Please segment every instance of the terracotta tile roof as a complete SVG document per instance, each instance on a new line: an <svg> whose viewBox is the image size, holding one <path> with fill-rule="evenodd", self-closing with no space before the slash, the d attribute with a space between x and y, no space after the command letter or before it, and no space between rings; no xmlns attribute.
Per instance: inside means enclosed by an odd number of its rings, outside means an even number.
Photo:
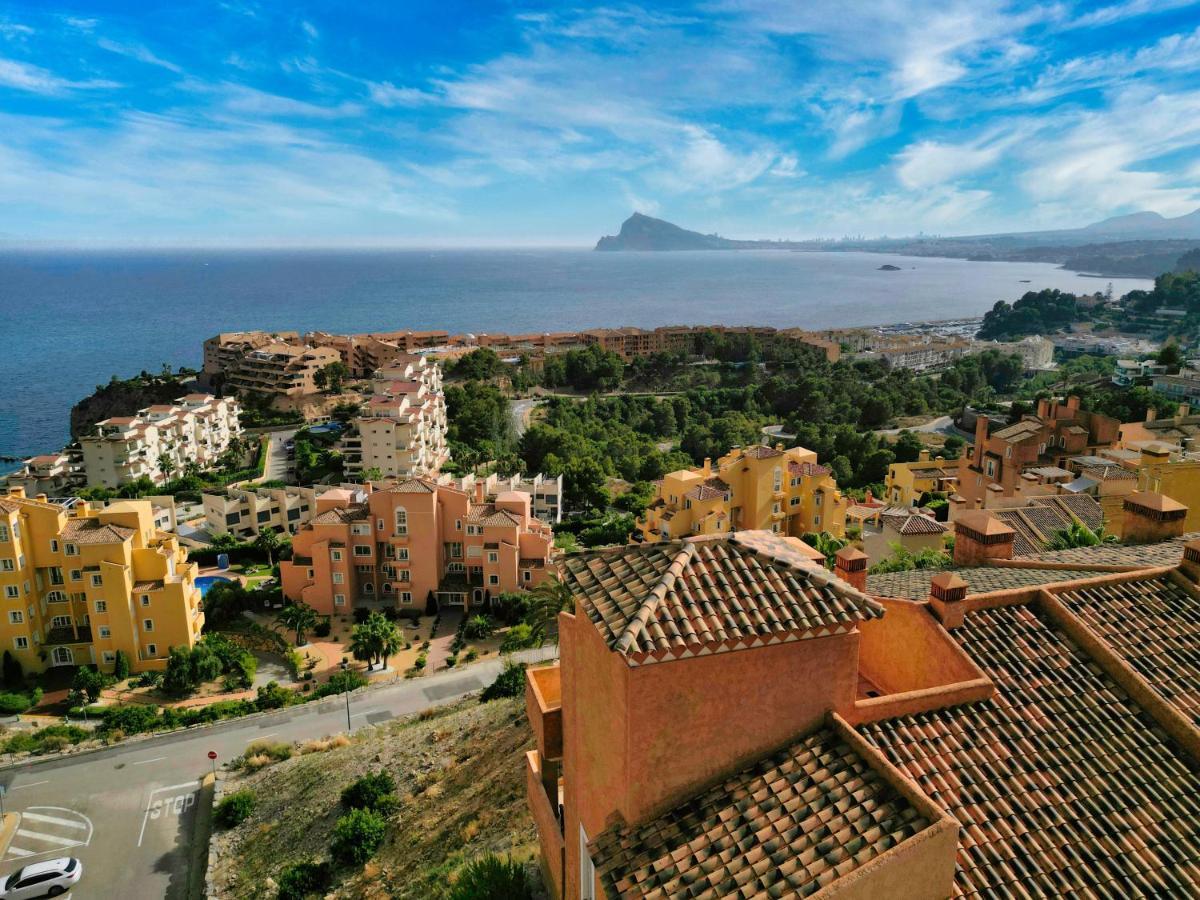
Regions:
<svg viewBox="0 0 1200 900"><path fill-rule="evenodd" d="M1097 465L1081 467L1081 473L1085 476L1096 481L1110 481L1137 480L1137 473L1116 464L1111 465Z"/></svg>
<svg viewBox="0 0 1200 900"><path fill-rule="evenodd" d="M1196 725L1200 727L1200 603L1167 576L1107 585L1057 594L1058 599L1100 637L1161 695L1176 707Z"/></svg>
<svg viewBox="0 0 1200 900"><path fill-rule="evenodd" d="M788 467L789 474L810 477L817 477L831 474L832 470L828 467L810 462L789 462Z"/></svg>
<svg viewBox="0 0 1200 900"><path fill-rule="evenodd" d="M740 532L728 537L637 545L568 556L564 561L564 579L608 645L634 665L690 656L699 651L724 652L765 644L851 631L857 622L883 615L879 604L814 565L786 539L766 532Z"/></svg>
<svg viewBox="0 0 1200 900"><path fill-rule="evenodd" d="M1089 495L1058 495L1048 498L1038 498L1032 502L1036 505L1053 503L1067 510L1088 527L1094 529L1101 527L1104 522L1104 514L1102 508L1095 498Z"/></svg>
<svg viewBox="0 0 1200 900"><path fill-rule="evenodd" d="M725 491L719 489L706 484L701 484L684 493L684 497L696 500L706 500L719 499L725 497Z"/></svg>
<svg viewBox="0 0 1200 900"><path fill-rule="evenodd" d="M1037 434L1043 429L1040 423L1029 421L1021 421L992 433L991 437L1011 442L1019 442Z"/></svg>
<svg viewBox="0 0 1200 900"><path fill-rule="evenodd" d="M1046 548L1044 542L1030 526L1019 509L999 509L992 511L992 515L1013 529L1015 533L1013 541L1013 557L1026 557L1037 553Z"/></svg>
<svg viewBox="0 0 1200 900"><path fill-rule="evenodd" d="M804 897L926 828L930 824L844 741L825 728L741 771L653 820L635 826L611 827L598 835L589 849L607 895L614 898L775 897Z"/></svg>
<svg viewBox="0 0 1200 900"><path fill-rule="evenodd" d="M133 583L132 591L136 593L141 593L155 591L163 589L165 583L161 580L148 580Z"/></svg>
<svg viewBox="0 0 1200 900"><path fill-rule="evenodd" d="M5 499L0 498L0 511L11 513L19 511L21 507L19 503Z"/></svg>
<svg viewBox="0 0 1200 900"><path fill-rule="evenodd" d="M69 518L65 524L60 535L62 540L80 544L118 543L131 538L135 533L134 529L112 524L104 524L97 518Z"/></svg>
<svg viewBox="0 0 1200 900"><path fill-rule="evenodd" d="M953 895L965 897L1133 897L1196 896L1200 890L1200 770L1087 655L1028 606L1011 606L973 612L953 635L998 686L993 699L860 726L860 732L962 824Z"/></svg>
<svg viewBox="0 0 1200 900"><path fill-rule="evenodd" d="M883 518L884 522L901 535L922 535L943 534L948 530L946 526L932 517L919 513L908 515L892 515L884 514Z"/></svg>
<svg viewBox="0 0 1200 900"><path fill-rule="evenodd" d="M515 525L520 525L522 517L508 510L497 510L494 504L488 503L473 506L468 514L467 521L476 525L505 527Z"/></svg>
<svg viewBox="0 0 1200 900"><path fill-rule="evenodd" d="M968 583L970 593L981 593L1095 577L1097 573L1093 570L1082 569L1074 570L1019 568L986 566L950 569ZM938 570L926 569L868 575L866 588L868 593L879 596L918 600L928 598L931 579L938 574Z"/></svg>
<svg viewBox="0 0 1200 900"><path fill-rule="evenodd" d="M433 493L438 489L436 485L423 479L417 478L412 478L381 489L385 492L404 493Z"/></svg>
<svg viewBox="0 0 1200 900"><path fill-rule="evenodd" d="M1062 562L1085 565L1107 564L1148 567L1179 564L1183 553L1183 545L1186 540L1200 538L1200 533L1190 533L1169 541L1151 544L1137 545L1108 544L1041 553L1031 558L1039 561Z"/></svg>
<svg viewBox="0 0 1200 900"><path fill-rule="evenodd" d="M338 524L369 520L370 512L365 505L358 504L345 507L339 507L325 511L315 516L312 520L312 524Z"/></svg>

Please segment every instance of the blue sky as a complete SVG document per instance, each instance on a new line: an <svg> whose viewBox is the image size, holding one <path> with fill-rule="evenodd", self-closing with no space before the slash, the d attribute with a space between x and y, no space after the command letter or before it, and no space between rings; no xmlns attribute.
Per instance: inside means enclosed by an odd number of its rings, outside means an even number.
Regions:
<svg viewBox="0 0 1200 900"><path fill-rule="evenodd" d="M0 239L116 243L455 245L589 244L636 209L689 227L736 236L792 237L977 232L1073 226L1141 208L1176 216L1200 207L1200 4L1173 0L1120 0L1032 5L985 0L796 0L708 0L702 3L588 6L448 0L350 3L255 2L93 3L68 6L0 3Z"/></svg>

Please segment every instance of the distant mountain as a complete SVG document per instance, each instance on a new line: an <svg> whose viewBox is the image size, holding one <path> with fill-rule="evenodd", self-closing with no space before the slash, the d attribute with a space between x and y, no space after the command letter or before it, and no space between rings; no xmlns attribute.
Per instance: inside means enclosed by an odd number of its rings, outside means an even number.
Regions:
<svg viewBox="0 0 1200 900"><path fill-rule="evenodd" d="M1091 235L1129 239L1200 239L1200 208L1191 213L1173 218L1166 218L1155 212L1140 212L1111 218L1086 226L1078 231Z"/></svg>
<svg viewBox="0 0 1200 900"><path fill-rule="evenodd" d="M604 236L596 243L595 251L673 251L698 250L777 249L789 249L812 245L783 241L759 240L736 240L724 238L715 234L707 235L682 228L672 223L635 212L622 224L619 234L612 236Z"/></svg>

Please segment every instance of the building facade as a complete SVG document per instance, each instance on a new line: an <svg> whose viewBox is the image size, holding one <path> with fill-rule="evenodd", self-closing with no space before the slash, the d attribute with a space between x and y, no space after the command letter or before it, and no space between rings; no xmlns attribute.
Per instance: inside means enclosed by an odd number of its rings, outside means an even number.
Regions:
<svg viewBox="0 0 1200 900"><path fill-rule="evenodd" d="M200 638L204 619L200 594L195 582L197 569L173 535L156 530L150 501L119 501L97 511L84 501L61 504L26 497L16 488L0 499L0 594L5 607L0 624L0 643L30 672L57 666L96 665L103 671L112 671L118 650L125 653L133 672L164 669L171 646L192 647Z"/></svg>
<svg viewBox="0 0 1200 900"><path fill-rule="evenodd" d="M931 460L929 450L921 450L917 461L890 464L885 484L885 494L888 504L897 507L916 506L925 493L952 493L956 490L959 476L959 460L946 461L941 456Z"/></svg>
<svg viewBox="0 0 1200 900"><path fill-rule="evenodd" d="M520 492L529 494L532 505L532 512L535 518L552 525L560 523L562 518L562 476L552 477L540 473L529 476L515 475L507 478L493 474L482 478L470 475L462 477L453 483L461 490L474 494L477 481L482 481L484 493L490 500L502 492Z"/></svg>
<svg viewBox="0 0 1200 900"><path fill-rule="evenodd" d="M422 357L406 356L400 365L378 370L372 378L372 394L361 415L352 420L352 429L341 441L345 473L353 478L374 469L381 478L435 477L450 456L446 440L447 418L440 365Z"/></svg>
<svg viewBox="0 0 1200 900"><path fill-rule="evenodd" d="M669 473L657 484L656 495L639 523L640 539L650 542L675 539L695 535L715 535L741 530L765 530L780 534L798 536L808 532L825 532L844 537L848 501L843 497L829 468L817 464L817 453L801 447L789 448L762 446L737 448L718 460L715 467L707 459L703 467Z"/></svg>
<svg viewBox="0 0 1200 900"><path fill-rule="evenodd" d="M83 462L83 473L87 485L114 488L147 476L154 484L162 484L181 472L190 464L211 468L241 433L238 402L230 398L219 398L206 394L189 394L170 405L156 405L140 410L136 416L104 419L79 438Z"/></svg>
<svg viewBox="0 0 1200 900"><path fill-rule="evenodd" d="M256 487L229 487L222 492L202 494L206 530L213 535L229 533L241 539L254 539L263 528L282 533L294 534L311 520L316 510L317 489L290 485L276 488Z"/></svg>
<svg viewBox="0 0 1200 900"><path fill-rule="evenodd" d="M402 609L424 609L432 596L440 606L482 607L496 594L531 588L545 579L553 545L552 529L532 516L529 494L504 491L487 503L481 482L473 494L435 481L414 478L386 484L366 485L359 491L331 490L317 498L317 515L293 539L293 557L280 565L283 590L287 599L305 602L324 614L348 614L356 605L380 603Z"/></svg>

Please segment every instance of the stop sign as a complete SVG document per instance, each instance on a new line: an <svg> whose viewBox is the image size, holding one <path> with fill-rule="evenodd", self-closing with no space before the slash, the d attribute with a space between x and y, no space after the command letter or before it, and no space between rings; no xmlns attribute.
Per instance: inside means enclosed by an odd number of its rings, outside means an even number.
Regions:
<svg viewBox="0 0 1200 900"><path fill-rule="evenodd" d="M217 752L210 750L207 755L210 760L215 760L217 757Z"/></svg>

